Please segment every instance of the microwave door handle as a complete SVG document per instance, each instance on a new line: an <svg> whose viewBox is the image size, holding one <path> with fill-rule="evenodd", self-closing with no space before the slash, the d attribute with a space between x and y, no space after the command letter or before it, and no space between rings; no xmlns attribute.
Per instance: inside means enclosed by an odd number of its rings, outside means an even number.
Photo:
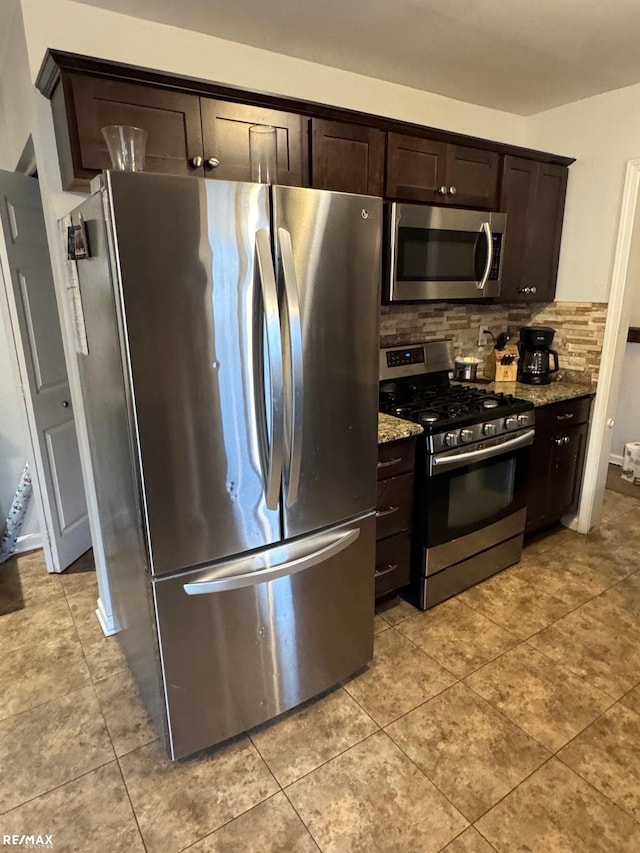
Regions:
<svg viewBox="0 0 640 853"><path fill-rule="evenodd" d="M531 429L514 438L493 446L474 451L462 453L443 454L432 458L431 462L433 475L453 469L469 463L481 461L504 454L512 450L531 445L534 439L535 430Z"/></svg>
<svg viewBox="0 0 640 853"><path fill-rule="evenodd" d="M270 408L271 442L269 447L265 412L260 420L262 435L260 442L265 500L267 508L273 510L278 508L283 463L284 423L283 402L284 398L282 350L280 319L276 282L271 252L269 231L263 228L256 232L256 266L261 290L267 346L270 392ZM261 366L257 373L255 385L259 390L259 394L264 402L264 371ZM261 359L255 360L262 365Z"/></svg>
<svg viewBox="0 0 640 853"><path fill-rule="evenodd" d="M487 244L487 259L485 269L481 279L477 284L477 288L483 291L488 280L491 268L493 257L493 237L490 225L488 221L482 222L482 230L486 236Z"/></svg>
<svg viewBox="0 0 640 853"><path fill-rule="evenodd" d="M296 504L300 479L303 430L303 345L300 301L290 233L281 226L278 230L278 238L287 310L291 366L290 375L290 414L289 459L287 475L287 494L286 505L289 507Z"/></svg>

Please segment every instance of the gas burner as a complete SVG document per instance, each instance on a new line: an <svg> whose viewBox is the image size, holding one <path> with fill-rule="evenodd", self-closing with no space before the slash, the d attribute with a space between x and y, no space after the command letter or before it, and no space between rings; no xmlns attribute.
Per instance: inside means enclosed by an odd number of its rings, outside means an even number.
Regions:
<svg viewBox="0 0 640 853"><path fill-rule="evenodd" d="M423 423L429 424L437 422L440 418L440 415L436 412L427 410L422 412L418 413L417 418Z"/></svg>
<svg viewBox="0 0 640 853"><path fill-rule="evenodd" d="M498 407L498 400L494 398L488 398L482 401L482 407L486 409L492 409Z"/></svg>

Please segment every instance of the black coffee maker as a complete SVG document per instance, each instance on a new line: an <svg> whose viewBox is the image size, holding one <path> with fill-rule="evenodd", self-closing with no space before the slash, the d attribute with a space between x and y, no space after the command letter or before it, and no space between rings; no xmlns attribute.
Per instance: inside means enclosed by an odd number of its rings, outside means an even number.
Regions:
<svg viewBox="0 0 640 853"><path fill-rule="evenodd" d="M559 370L558 353L550 348L556 331L549 327L542 327L526 326L520 328L519 355L517 381L523 383L537 385L549 384L552 374ZM550 366L553 359L553 367Z"/></svg>

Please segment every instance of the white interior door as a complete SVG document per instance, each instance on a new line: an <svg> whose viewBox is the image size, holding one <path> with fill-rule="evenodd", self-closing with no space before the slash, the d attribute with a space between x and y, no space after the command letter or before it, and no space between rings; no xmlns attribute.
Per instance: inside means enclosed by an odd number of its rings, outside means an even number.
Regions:
<svg viewBox="0 0 640 853"><path fill-rule="evenodd" d="M38 492L48 568L59 573L92 545L78 447L50 260L38 183L36 179L16 173L0 171L0 258L30 432L34 481Z"/></svg>

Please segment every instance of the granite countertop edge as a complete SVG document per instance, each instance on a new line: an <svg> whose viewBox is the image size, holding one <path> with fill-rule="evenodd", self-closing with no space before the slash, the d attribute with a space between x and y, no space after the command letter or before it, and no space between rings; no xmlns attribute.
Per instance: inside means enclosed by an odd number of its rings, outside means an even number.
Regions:
<svg viewBox="0 0 640 853"><path fill-rule="evenodd" d="M423 429L419 424L389 415L382 413L378 413L378 444L382 444L411 437L422 433Z"/></svg>

